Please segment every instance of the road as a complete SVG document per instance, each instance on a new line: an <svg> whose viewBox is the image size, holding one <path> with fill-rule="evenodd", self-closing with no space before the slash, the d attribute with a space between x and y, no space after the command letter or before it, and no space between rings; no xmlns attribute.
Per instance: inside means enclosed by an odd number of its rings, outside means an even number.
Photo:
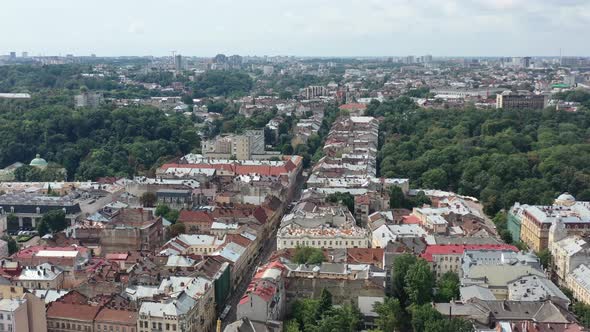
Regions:
<svg viewBox="0 0 590 332"><path fill-rule="evenodd" d="M244 274L245 276L226 301L226 305L231 305L231 309L227 315L222 321L222 326L221 331L223 331L228 324L234 322L236 318L237 305L255 274L257 269L262 263L266 263L269 259L271 255L276 249L276 236L278 228L278 224L273 230L272 234L267 238L259 252L259 254L249 266L247 271ZM300 175L297 178L297 186L293 195L295 201L299 199L306 180L307 179ZM292 201L285 201L281 207L281 217L278 222L282 219L282 214L290 212L287 210Z"/></svg>
<svg viewBox="0 0 590 332"><path fill-rule="evenodd" d="M237 305L255 274L258 266L269 259L271 254L276 250L276 229L270 238L266 240L259 255L251 264L238 286L229 297L226 304L231 305L231 309L228 314L222 322L222 331L224 330L226 325L235 321L236 319L236 315Z"/></svg>

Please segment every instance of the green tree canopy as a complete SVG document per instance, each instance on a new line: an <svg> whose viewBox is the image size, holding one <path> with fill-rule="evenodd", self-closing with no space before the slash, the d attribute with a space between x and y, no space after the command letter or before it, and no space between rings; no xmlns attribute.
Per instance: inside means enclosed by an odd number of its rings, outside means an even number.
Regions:
<svg viewBox="0 0 590 332"><path fill-rule="evenodd" d="M433 288L435 283L435 279L433 274L427 261L423 259L418 259L416 263L409 268L405 277L405 281L406 285L404 289L408 296L410 302L418 305L430 302L432 299Z"/></svg>
<svg viewBox="0 0 590 332"><path fill-rule="evenodd" d="M41 230L45 231L49 230L54 233L59 232L63 230L69 226L67 221L66 216L64 211L60 209L61 210L51 210L45 213L41 219L40 224Z"/></svg>
<svg viewBox="0 0 590 332"><path fill-rule="evenodd" d="M322 263L325 259L322 249L305 246L297 246L294 253L293 260L295 263L302 264L318 264Z"/></svg>
<svg viewBox="0 0 590 332"><path fill-rule="evenodd" d="M438 302L448 302L454 299L459 299L460 293L460 280L458 275L454 272L448 271L441 276L438 281L437 286L438 290L436 296Z"/></svg>
<svg viewBox="0 0 590 332"><path fill-rule="evenodd" d="M406 276L411 266L415 264L417 260L416 256L406 253L405 254L399 255L394 261L392 269L392 293L394 297L398 298L402 306L406 306L408 301L408 295L406 292Z"/></svg>

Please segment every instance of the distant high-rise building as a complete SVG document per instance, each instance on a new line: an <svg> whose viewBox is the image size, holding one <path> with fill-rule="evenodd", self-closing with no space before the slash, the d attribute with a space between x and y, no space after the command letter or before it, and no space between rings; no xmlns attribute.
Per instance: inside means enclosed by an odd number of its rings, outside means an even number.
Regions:
<svg viewBox="0 0 590 332"><path fill-rule="evenodd" d="M28 52L24 51L23 53L22 51L22 56L23 58L27 58L28 56Z"/></svg>
<svg viewBox="0 0 590 332"><path fill-rule="evenodd" d="M92 58L96 58L96 53L95 55L94 53L90 55Z"/></svg>
<svg viewBox="0 0 590 332"><path fill-rule="evenodd" d="M100 93L86 92L82 92L81 94L77 95L74 97L75 105L76 108L88 107L93 108L97 108L104 100L104 96Z"/></svg>
<svg viewBox="0 0 590 332"><path fill-rule="evenodd" d="M404 59L404 63L408 64L412 64L415 63L415 57L413 56L408 56Z"/></svg>
<svg viewBox="0 0 590 332"><path fill-rule="evenodd" d="M243 61L243 59L241 56L237 55L233 55L228 58L229 62L230 65L235 66L241 66Z"/></svg>
<svg viewBox="0 0 590 332"><path fill-rule="evenodd" d="M322 86L310 86L306 88L305 88L302 94L306 99L310 99L316 97L323 96L327 96L328 92L326 88Z"/></svg>
<svg viewBox="0 0 590 332"><path fill-rule="evenodd" d="M10 52L10 59L14 59L12 60L16 59L16 52Z"/></svg>
<svg viewBox="0 0 590 332"><path fill-rule="evenodd" d="M423 58L424 61L422 62L429 63L433 61L433 56L431 55L425 55Z"/></svg>
<svg viewBox="0 0 590 332"><path fill-rule="evenodd" d="M563 66L581 66L586 64L587 62L584 58L574 57L565 57L565 56L560 59L560 65Z"/></svg>
<svg viewBox="0 0 590 332"><path fill-rule="evenodd" d="M174 56L174 64L175 70L179 71L183 69L183 62L182 55L178 54Z"/></svg>
<svg viewBox="0 0 590 332"><path fill-rule="evenodd" d="M218 64L222 64L227 62L227 57L223 54L218 54L214 57L213 61Z"/></svg>
<svg viewBox="0 0 590 332"><path fill-rule="evenodd" d="M529 68L531 59L530 57L513 57L509 63L509 66L516 68Z"/></svg>

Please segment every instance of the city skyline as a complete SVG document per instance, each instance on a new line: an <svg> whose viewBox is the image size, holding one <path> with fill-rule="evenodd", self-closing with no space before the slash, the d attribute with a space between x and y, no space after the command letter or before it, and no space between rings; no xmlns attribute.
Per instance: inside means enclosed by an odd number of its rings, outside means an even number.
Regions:
<svg viewBox="0 0 590 332"><path fill-rule="evenodd" d="M66 0L46 2L9 0L3 6L5 17L0 24L0 29L13 32L0 36L0 54L28 51L30 55L55 55L64 54L109 56L140 55L168 56L173 51L191 56L212 56L218 53L250 55L336 56L347 57L413 55L431 54L438 56L558 56L561 48L563 56L582 56L590 54L590 45L576 42L577 35L590 25L590 2L578 0L556 1L492 0L468 1L456 0L443 2L430 0L413 3L405 0L356 2L351 0L315 2L305 0L296 3L276 2L266 0L244 3L225 1L198 4L181 0L171 1L166 9L159 3L148 1L103 2L98 6ZM26 10L28 19L22 19ZM33 4L37 10L29 10Z"/></svg>

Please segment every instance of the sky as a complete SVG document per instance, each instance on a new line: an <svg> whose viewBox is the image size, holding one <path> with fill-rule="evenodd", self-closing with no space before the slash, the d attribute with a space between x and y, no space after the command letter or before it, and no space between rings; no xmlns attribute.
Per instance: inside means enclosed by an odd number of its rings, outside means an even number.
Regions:
<svg viewBox="0 0 590 332"><path fill-rule="evenodd" d="M270 0L93 0L1 0L0 13L0 54L28 51L30 55L89 55L93 53L100 56L135 55L170 55L172 51L189 56L213 56L218 53L248 55L341 56L395 56L431 54L437 56L556 56L562 48L562 55L579 56L590 56L590 0Z"/></svg>

